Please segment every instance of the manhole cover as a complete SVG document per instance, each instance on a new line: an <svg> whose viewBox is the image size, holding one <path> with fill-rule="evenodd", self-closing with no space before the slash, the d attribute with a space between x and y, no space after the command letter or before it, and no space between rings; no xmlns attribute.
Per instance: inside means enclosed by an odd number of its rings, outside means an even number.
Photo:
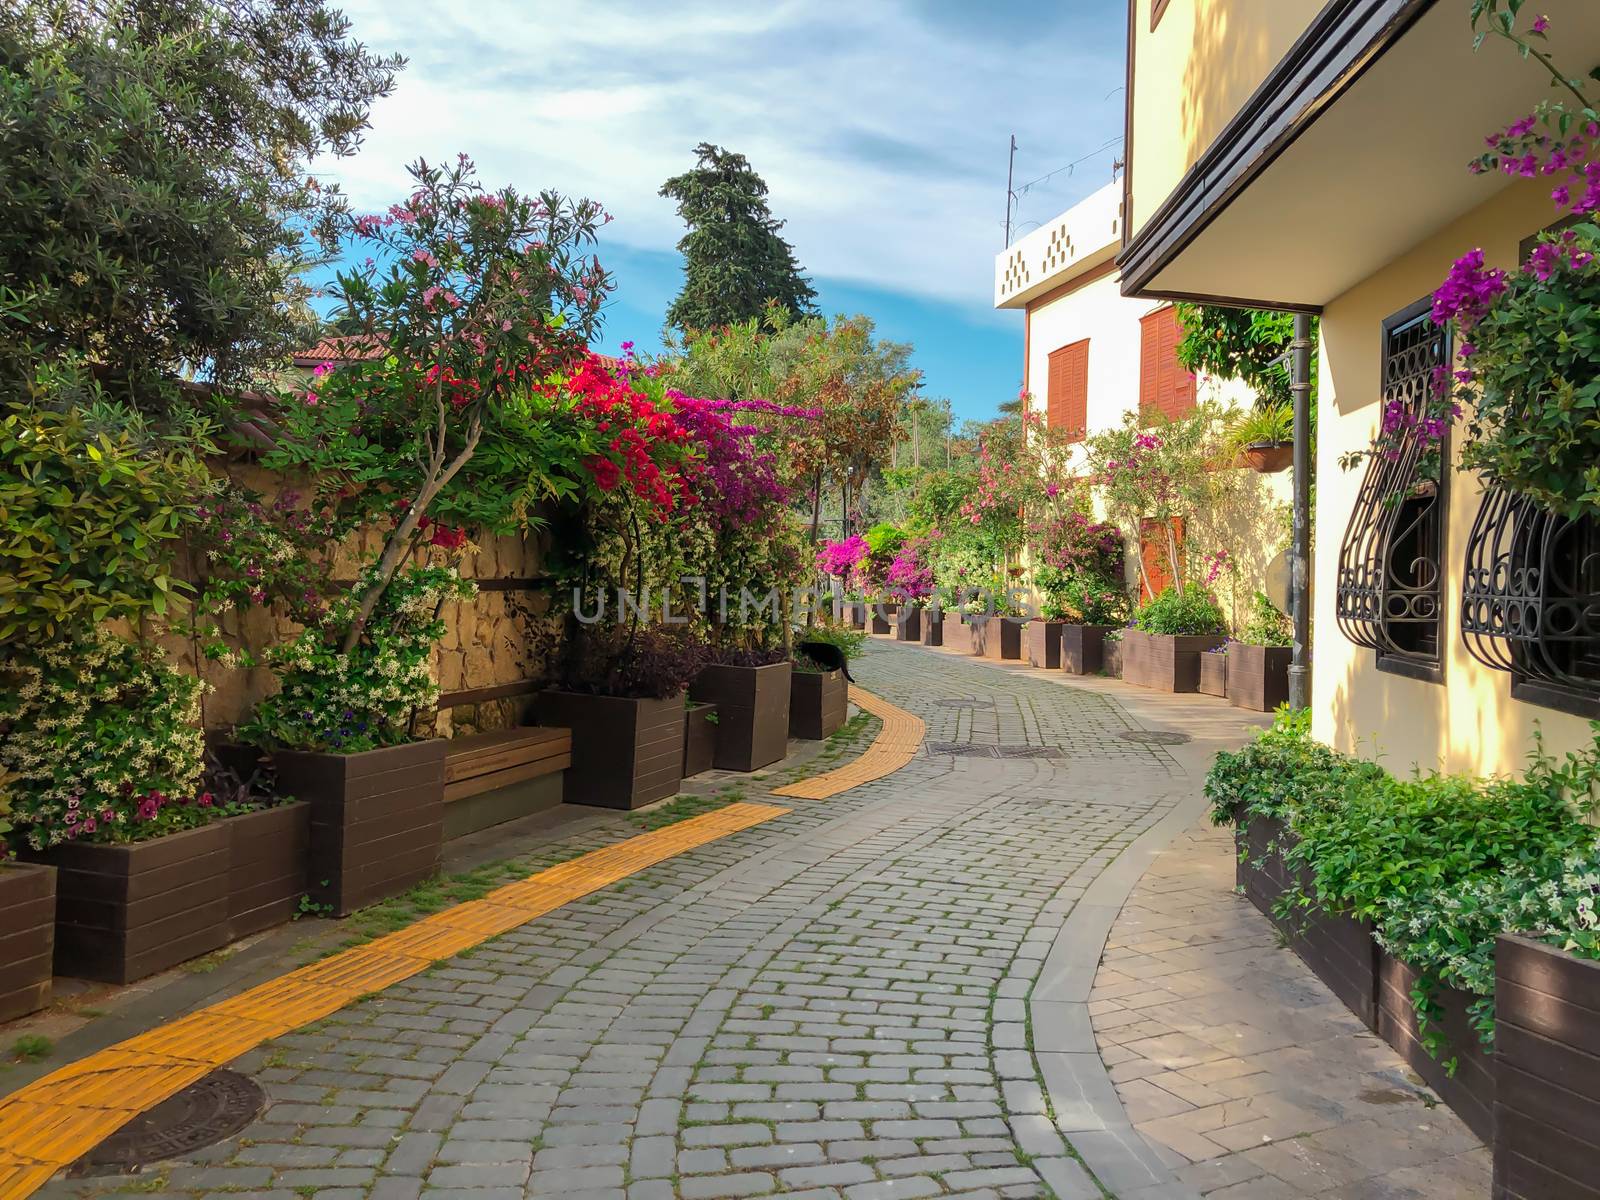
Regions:
<svg viewBox="0 0 1600 1200"><path fill-rule="evenodd" d="M1191 736L1173 731L1159 730L1127 730L1117 734L1121 739L1144 744L1167 745L1185 744L1191 741Z"/></svg>
<svg viewBox="0 0 1600 1200"><path fill-rule="evenodd" d="M994 701L975 698L956 697L937 700L936 704L941 707L950 708L994 708Z"/></svg>
<svg viewBox="0 0 1600 1200"><path fill-rule="evenodd" d="M996 747L998 756L1002 758L1034 758L1057 759L1061 757L1061 751L1056 747L1025 744L1004 744Z"/></svg>
<svg viewBox="0 0 1600 1200"><path fill-rule="evenodd" d="M955 742L929 741L925 743L928 753L933 755L944 754L956 756L981 757L991 758L995 756L996 747L991 745Z"/></svg>
<svg viewBox="0 0 1600 1200"><path fill-rule="evenodd" d="M76 1162L68 1173L73 1177L133 1173L141 1166L183 1156L220 1141L246 1128L260 1112L267 1101L264 1092L252 1079L232 1071L217 1070L135 1118Z"/></svg>

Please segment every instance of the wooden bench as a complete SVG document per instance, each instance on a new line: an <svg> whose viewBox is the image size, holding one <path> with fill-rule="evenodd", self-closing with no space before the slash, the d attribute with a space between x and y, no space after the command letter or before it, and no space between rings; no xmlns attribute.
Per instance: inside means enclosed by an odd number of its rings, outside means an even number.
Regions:
<svg viewBox="0 0 1600 1200"><path fill-rule="evenodd" d="M563 801L563 774L571 763L571 732L565 728L530 726L452 738L446 750L445 785L445 836L450 839L558 805Z"/></svg>

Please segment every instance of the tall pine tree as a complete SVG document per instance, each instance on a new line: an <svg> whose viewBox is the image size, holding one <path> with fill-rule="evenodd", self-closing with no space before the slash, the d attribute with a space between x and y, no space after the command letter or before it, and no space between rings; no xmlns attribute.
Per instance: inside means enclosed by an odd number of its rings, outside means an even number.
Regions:
<svg viewBox="0 0 1600 1200"><path fill-rule="evenodd" d="M772 216L766 201L767 186L743 156L706 142L696 146L697 166L665 182L659 194L675 200L679 214L689 229L677 245L685 260L683 289L668 310L667 323L681 330L707 330L761 316L767 301L774 301L797 317L814 314L815 292L801 272L790 245L778 234L784 223Z"/></svg>

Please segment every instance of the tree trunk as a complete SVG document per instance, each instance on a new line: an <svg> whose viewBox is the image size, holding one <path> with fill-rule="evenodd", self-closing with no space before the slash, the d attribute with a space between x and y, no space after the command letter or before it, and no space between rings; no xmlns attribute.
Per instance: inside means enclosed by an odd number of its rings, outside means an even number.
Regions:
<svg viewBox="0 0 1600 1200"><path fill-rule="evenodd" d="M389 536L372 579L363 594L356 617L342 640L341 653L348 655L359 642L367 622L410 548L412 536L431 502L472 457L482 433L482 414L473 418L466 444L451 461L445 462L446 416L441 396L436 392L439 414L435 445L424 473L424 482L401 521Z"/></svg>

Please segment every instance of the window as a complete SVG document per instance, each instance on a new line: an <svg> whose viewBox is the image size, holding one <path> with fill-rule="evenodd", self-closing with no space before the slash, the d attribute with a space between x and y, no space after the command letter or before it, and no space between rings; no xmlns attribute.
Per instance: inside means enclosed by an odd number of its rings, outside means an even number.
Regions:
<svg viewBox="0 0 1600 1200"><path fill-rule="evenodd" d="M1148 315L1141 320L1140 414L1147 422L1159 415L1175 420L1196 406L1195 377L1178 363L1176 352L1182 332L1174 306L1168 306Z"/></svg>
<svg viewBox="0 0 1600 1200"><path fill-rule="evenodd" d="M1079 441L1084 437L1087 423L1087 373L1089 341L1085 339L1052 351L1048 357L1046 426L1066 431L1070 440Z"/></svg>
<svg viewBox="0 0 1600 1200"><path fill-rule="evenodd" d="M1413 442L1394 458L1371 457L1340 550L1336 588L1336 613L1340 629L1350 641L1375 651L1379 669L1433 682L1442 682L1442 569L1447 501L1445 484L1418 478L1420 448ZM1383 323L1380 413L1396 400L1415 415L1421 414L1435 368L1450 362L1449 336L1431 322L1428 298L1391 317ZM1398 504L1388 498L1398 495L1404 497ZM1448 442L1443 457L1449 462Z"/></svg>
<svg viewBox="0 0 1600 1200"><path fill-rule="evenodd" d="M1529 499L1492 485L1486 490L1468 542L1461 611L1463 636L1470 654L1486 665L1510 673L1512 698L1600 720L1600 522L1590 516L1567 518L1542 509Z"/></svg>

